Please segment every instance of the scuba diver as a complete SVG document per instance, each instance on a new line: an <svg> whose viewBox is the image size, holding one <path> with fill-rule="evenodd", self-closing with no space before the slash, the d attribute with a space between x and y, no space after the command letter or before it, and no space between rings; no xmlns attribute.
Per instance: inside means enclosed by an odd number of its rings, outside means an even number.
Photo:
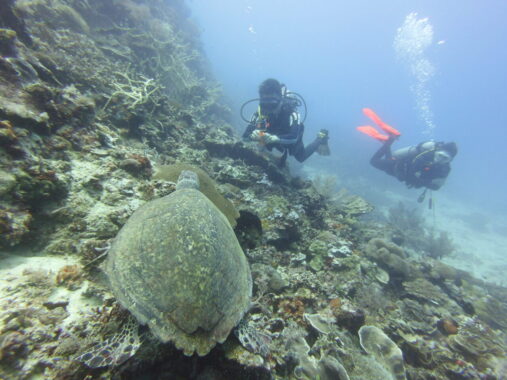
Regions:
<svg viewBox="0 0 507 380"><path fill-rule="evenodd" d="M370 161L371 165L378 169L383 171L390 175L395 176L398 180L406 183L407 187L412 188L419 188L423 187L432 190L438 190L444 183L451 170L450 163L457 154L457 145L453 142L446 143L442 142L436 142L432 140L421 143L415 146L410 146L391 152L391 145L400 135L399 131L382 121L374 111L364 107L363 113L374 121L387 135L381 133L371 126L361 126L356 128L361 132L373 138L383 142L382 146L372 157ZM425 190L421 195L418 200L420 202L424 201Z"/></svg>
<svg viewBox="0 0 507 380"><path fill-rule="evenodd" d="M329 155L328 138L328 131L322 128L317 137L312 143L305 147L302 140L304 129L304 123L296 109L304 104L306 119L306 105L303 98L297 93L287 91L286 86L274 79L266 79L259 85L259 98L246 101L241 108L241 117L249 124L242 136L244 140L256 141L264 145L270 151L274 148L283 153L279 160L279 166L283 166L289 154L295 157L299 162L303 162L316 151L322 155ZM248 104L255 101L259 101L258 109L249 121L243 117L243 108Z"/></svg>

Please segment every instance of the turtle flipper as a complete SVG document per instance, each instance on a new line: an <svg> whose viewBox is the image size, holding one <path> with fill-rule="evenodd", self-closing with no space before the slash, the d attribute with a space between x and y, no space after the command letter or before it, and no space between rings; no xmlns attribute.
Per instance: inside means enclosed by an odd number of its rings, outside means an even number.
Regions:
<svg viewBox="0 0 507 380"><path fill-rule="evenodd" d="M108 366L116 366L122 364L136 353L141 343L138 333L138 323L131 316L123 326L120 332L116 334L104 341L99 343L91 348L92 349L76 357L75 360L79 361L91 368L96 368Z"/></svg>
<svg viewBox="0 0 507 380"><path fill-rule="evenodd" d="M238 339L243 347L249 351L254 353L259 354L264 357L269 356L269 349L268 344L271 340L269 336L265 334L260 332L251 326L249 324L245 317L243 318L236 327L233 331L235 335Z"/></svg>

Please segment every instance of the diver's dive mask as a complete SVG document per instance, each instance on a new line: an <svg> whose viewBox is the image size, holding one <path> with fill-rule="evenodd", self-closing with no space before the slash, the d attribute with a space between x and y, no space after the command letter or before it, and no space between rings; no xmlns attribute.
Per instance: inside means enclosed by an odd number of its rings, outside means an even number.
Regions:
<svg viewBox="0 0 507 380"><path fill-rule="evenodd" d="M270 95L268 96L264 96L260 98L259 103L261 113L266 115L278 113L281 107L282 103L282 98L279 96L274 95Z"/></svg>
<svg viewBox="0 0 507 380"><path fill-rule="evenodd" d="M452 155L444 150L436 150L434 154L434 163L439 164L445 164L451 162L453 158Z"/></svg>

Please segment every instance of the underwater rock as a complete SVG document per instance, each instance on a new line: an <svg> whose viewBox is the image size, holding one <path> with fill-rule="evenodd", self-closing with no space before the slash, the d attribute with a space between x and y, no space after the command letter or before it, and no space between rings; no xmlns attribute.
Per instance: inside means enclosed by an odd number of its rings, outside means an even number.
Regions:
<svg viewBox="0 0 507 380"><path fill-rule="evenodd" d="M279 293L288 286L288 283L276 269L268 265L263 264L259 263L255 263L251 265L252 276L257 287L259 292L263 293L267 293L271 292L275 293Z"/></svg>
<svg viewBox="0 0 507 380"><path fill-rule="evenodd" d="M309 353L312 349L302 335L293 335L287 340L285 349L294 356L298 363L294 369L294 376L298 379L304 379L311 380L315 379L330 380L349 380L348 373L341 363L335 358L327 354L321 354L320 360Z"/></svg>
<svg viewBox="0 0 507 380"><path fill-rule="evenodd" d="M480 319L487 323L492 327L507 331L507 304L493 297L486 296L476 300L473 304L476 312Z"/></svg>
<svg viewBox="0 0 507 380"><path fill-rule="evenodd" d="M133 175L148 178L151 176L151 163L149 159L145 157L138 155L132 155L132 156L123 160L119 163L119 167L123 169Z"/></svg>
<svg viewBox="0 0 507 380"><path fill-rule="evenodd" d="M279 195L269 195L265 197L263 202L256 202L257 207L257 211L261 221L264 242L275 247L278 251L291 250L297 247L297 244L300 240L302 235L301 231L303 227L301 221L301 215L305 213L300 204L291 204L286 198Z"/></svg>
<svg viewBox="0 0 507 380"><path fill-rule="evenodd" d="M365 323L366 319L366 316L364 311L360 309L356 309L352 307L344 302L339 306L341 307L333 309L333 313L336 319L337 324L342 327L354 334L356 334Z"/></svg>
<svg viewBox="0 0 507 380"><path fill-rule="evenodd" d="M393 376L396 380L406 380L406 375L403 360L403 353L395 343L380 329L374 326L364 326L359 329L358 335L359 333L361 347L369 354L374 356L378 362L382 364Z"/></svg>
<svg viewBox="0 0 507 380"><path fill-rule="evenodd" d="M33 107L26 103L16 103L13 101L0 96L0 117L5 117L28 129L34 129L41 132L49 133L49 127L48 123L49 119L49 115L45 112L40 112Z"/></svg>
<svg viewBox="0 0 507 380"><path fill-rule="evenodd" d="M263 169L270 181L276 184L287 184L291 181L289 175L278 168L276 164L242 142L230 143L221 143L214 141L206 140L204 143L208 152L215 157L229 157L242 160L249 165L258 166Z"/></svg>
<svg viewBox="0 0 507 380"><path fill-rule="evenodd" d="M17 54L16 49L16 40L17 34L14 30L10 29L0 28L0 54L5 57L10 56L14 56Z"/></svg>
<svg viewBox="0 0 507 380"><path fill-rule="evenodd" d="M309 263L310 267L317 272L321 270L324 267L330 264L332 265L336 258L345 257L350 255L353 251L349 248L350 242L340 238L330 231L323 231L312 241L308 249L309 255L312 257Z"/></svg>
<svg viewBox="0 0 507 380"><path fill-rule="evenodd" d="M0 247L5 247L14 246L20 243L25 235L30 231L30 225L32 221L32 216L30 212L26 210L21 210L13 208L6 208L0 205Z"/></svg>
<svg viewBox="0 0 507 380"><path fill-rule="evenodd" d="M0 335L0 363L4 361L6 362L10 361L10 363L18 361L20 358L24 358L28 355L29 351L28 345L29 343L26 337L21 333L16 331L12 331L5 334Z"/></svg>
<svg viewBox="0 0 507 380"><path fill-rule="evenodd" d="M438 287L423 278L417 278L416 280L403 282L403 287L409 296L411 296L418 300L423 302L427 302L431 303L435 305L444 305L448 300L447 295Z"/></svg>
<svg viewBox="0 0 507 380"><path fill-rule="evenodd" d="M4 197L7 196L14 187L16 183L16 179L14 175L1 169L0 170L0 197Z"/></svg>
<svg viewBox="0 0 507 380"><path fill-rule="evenodd" d="M449 345L453 351L461 352L465 355L477 360L481 358L486 359L491 357L489 356L505 357L506 353L505 344L502 340L501 336L498 335L498 332L492 329L475 319L469 319L461 324L457 334L450 335L448 339Z"/></svg>
<svg viewBox="0 0 507 380"><path fill-rule="evenodd" d="M57 200L63 199L68 194L68 185L56 170L45 168L41 165L36 168L31 168L25 171L18 171L16 174L16 184L13 193L14 198L36 210L37 210L44 201Z"/></svg>
<svg viewBox="0 0 507 380"><path fill-rule="evenodd" d="M349 217L353 217L367 213L373 211L374 207L361 197L356 195L352 195L354 196L349 196L342 200L341 200L339 208Z"/></svg>
<svg viewBox="0 0 507 380"><path fill-rule="evenodd" d="M388 271L391 276L401 278L413 278L422 276L419 270L410 262L406 260L406 256L402 248L394 244L378 238L374 238L369 241L365 250L366 255L371 258L381 267Z"/></svg>

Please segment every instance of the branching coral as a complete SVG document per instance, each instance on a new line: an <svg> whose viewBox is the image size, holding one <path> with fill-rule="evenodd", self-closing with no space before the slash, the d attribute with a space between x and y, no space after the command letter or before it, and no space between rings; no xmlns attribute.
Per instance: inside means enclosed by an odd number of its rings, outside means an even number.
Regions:
<svg viewBox="0 0 507 380"><path fill-rule="evenodd" d="M163 88L161 85L155 83L153 79L147 78L142 75L138 75L140 79L134 79L123 73L119 72L114 73L122 80L121 82L113 81L112 84L115 90L110 96L102 109L105 110L113 98L118 97L124 97L127 101L127 109L133 109L140 105L145 104L152 100L152 95Z"/></svg>

